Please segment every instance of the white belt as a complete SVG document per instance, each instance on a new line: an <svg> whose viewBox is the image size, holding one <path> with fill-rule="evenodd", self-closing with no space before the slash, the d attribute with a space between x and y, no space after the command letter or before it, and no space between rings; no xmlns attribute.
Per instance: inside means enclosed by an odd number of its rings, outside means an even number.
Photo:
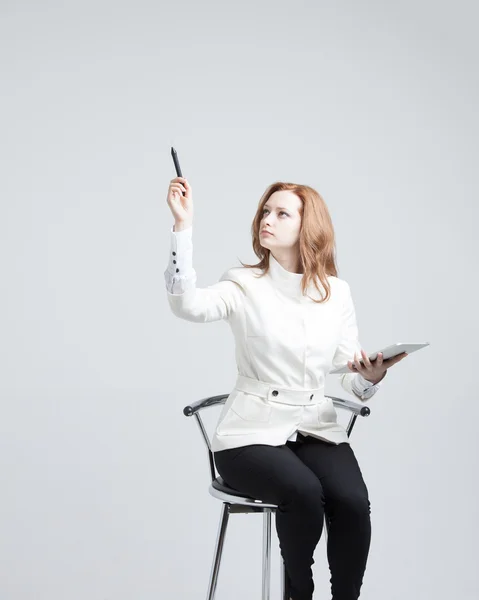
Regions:
<svg viewBox="0 0 479 600"><path fill-rule="evenodd" d="M324 399L324 386L320 388L305 389L301 390L284 387L251 378L238 374L235 389L249 393L266 397L269 401L283 404L298 405L309 405L318 403Z"/></svg>

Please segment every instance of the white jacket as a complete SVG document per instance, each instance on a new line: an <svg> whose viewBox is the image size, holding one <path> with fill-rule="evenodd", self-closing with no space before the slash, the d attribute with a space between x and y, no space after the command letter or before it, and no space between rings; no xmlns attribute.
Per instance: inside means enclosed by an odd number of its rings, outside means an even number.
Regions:
<svg viewBox="0 0 479 600"><path fill-rule="evenodd" d="M361 351L354 307L349 286L346 281L330 275L331 297L326 303L317 304L300 292L302 275L287 271L270 254L270 271L263 278L255 278L261 270L241 267L230 268L221 277L218 283L202 288L196 288L196 273L192 264L192 227L178 232L171 231L170 261L164 273L169 304L175 316L194 322L209 322L223 319L228 322L234 334L238 379L221 412L212 440L213 451L253 444L280 445L295 439L298 431L333 443L350 442L345 429L338 421L332 401L324 396L326 374L333 368L343 365ZM359 373L340 374L341 385L349 393L362 400L368 400L381 385L368 382ZM317 300L321 297L313 285L306 292Z"/></svg>

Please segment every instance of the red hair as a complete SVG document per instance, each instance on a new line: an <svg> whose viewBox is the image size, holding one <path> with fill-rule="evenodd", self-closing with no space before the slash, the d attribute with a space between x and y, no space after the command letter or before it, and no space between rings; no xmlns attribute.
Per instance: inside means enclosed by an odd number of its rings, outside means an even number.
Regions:
<svg viewBox="0 0 479 600"><path fill-rule="evenodd" d="M300 214L302 218L299 240L300 261L303 272L301 287L303 295L312 281L320 294L321 300L312 300L318 303L327 302L331 293L327 276L337 276L335 237L331 217L325 202L319 193L309 186L291 183L275 182L268 187L260 199L257 211L252 223L251 229L253 244L253 250L261 261L254 265L245 264L240 261L244 268L260 268L263 272L259 277L266 275L269 270L269 262L270 250L260 245L259 230L261 221L263 217L263 207L273 193L285 190L290 191L297 195L302 203ZM322 297L322 293L318 286L318 278L326 293L325 297Z"/></svg>

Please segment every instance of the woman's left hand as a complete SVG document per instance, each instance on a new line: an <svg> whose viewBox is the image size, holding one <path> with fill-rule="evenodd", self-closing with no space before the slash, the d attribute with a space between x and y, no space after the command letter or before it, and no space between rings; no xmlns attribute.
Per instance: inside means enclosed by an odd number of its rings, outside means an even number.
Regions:
<svg viewBox="0 0 479 600"><path fill-rule="evenodd" d="M405 353L402 353L392 358L384 360L382 353L378 353L377 357L374 361L370 361L365 351L361 349L362 361L364 362L360 364L360 356L359 358L355 352L354 360L347 363L350 370L356 373L360 373L364 378L374 384L375 384L382 380L385 375L388 368L399 362L409 354Z"/></svg>

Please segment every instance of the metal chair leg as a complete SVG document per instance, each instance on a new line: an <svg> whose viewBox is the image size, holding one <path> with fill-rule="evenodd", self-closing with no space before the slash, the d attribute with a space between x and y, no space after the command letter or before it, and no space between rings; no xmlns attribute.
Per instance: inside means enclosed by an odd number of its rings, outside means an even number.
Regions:
<svg viewBox="0 0 479 600"><path fill-rule="evenodd" d="M263 516L263 554L262 577L262 600L270 600L271 569L271 510L265 509Z"/></svg>
<svg viewBox="0 0 479 600"><path fill-rule="evenodd" d="M217 536L217 538L214 556L211 572L207 595L207 600L214 600L217 584L218 576L222 555L225 537L229 516L229 505L225 502L223 505Z"/></svg>

